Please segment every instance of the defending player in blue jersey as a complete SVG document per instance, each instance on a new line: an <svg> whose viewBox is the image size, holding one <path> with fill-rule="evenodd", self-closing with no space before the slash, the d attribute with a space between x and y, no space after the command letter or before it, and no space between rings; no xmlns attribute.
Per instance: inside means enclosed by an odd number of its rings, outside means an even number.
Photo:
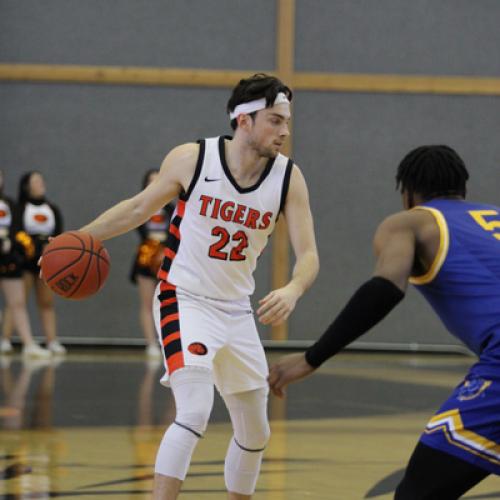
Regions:
<svg viewBox="0 0 500 500"><path fill-rule="evenodd" d="M304 353L283 357L271 370L269 382L274 394L282 396L285 385L310 374L325 361L379 322L403 299L408 281L413 283L431 305L449 331L471 349L479 358L462 382L428 423L412 456L395 496L396 500L456 499L491 473L500 475L500 207L465 201L467 174L465 164L454 150L446 146L422 146L410 152L400 163L396 178L402 194L405 211L394 214L381 223L374 236L374 245L377 261L373 277L360 287L320 339Z"/></svg>

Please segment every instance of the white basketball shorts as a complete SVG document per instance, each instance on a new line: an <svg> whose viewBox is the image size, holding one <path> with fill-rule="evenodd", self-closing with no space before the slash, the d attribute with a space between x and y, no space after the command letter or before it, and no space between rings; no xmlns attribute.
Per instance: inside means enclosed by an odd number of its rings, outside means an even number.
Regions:
<svg viewBox="0 0 500 500"><path fill-rule="evenodd" d="M153 307L153 311L156 328L162 348L166 372L160 382L168 387L168 378L175 370L188 366L208 368L213 374L215 385L221 394L232 394L267 387L268 368L263 347L257 331L249 299L230 301L212 299L192 294L162 280L156 288Z"/></svg>

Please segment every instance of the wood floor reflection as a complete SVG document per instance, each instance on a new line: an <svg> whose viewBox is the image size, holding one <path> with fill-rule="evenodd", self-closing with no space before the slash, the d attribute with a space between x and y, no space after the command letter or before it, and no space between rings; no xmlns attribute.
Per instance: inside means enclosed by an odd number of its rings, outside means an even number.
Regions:
<svg viewBox="0 0 500 500"><path fill-rule="evenodd" d="M150 498L153 465L158 444L166 427L174 418L174 405L169 391L158 384L161 368L159 363L146 361L141 355L128 351L75 351L63 359L49 362L27 362L16 356L0 358L0 500L65 498L137 500ZM460 356L365 354L347 353L328 363L313 377L291 388L285 401L271 399L272 438L266 454L255 500L335 499L342 500L372 498L382 500L390 499L408 458L427 419L461 379L473 359ZM224 499L223 459L232 432L222 400L217 398L206 437L199 444L180 498L188 500ZM500 480L492 476L463 498L488 499L500 498ZM270 353L270 361L278 354Z"/></svg>

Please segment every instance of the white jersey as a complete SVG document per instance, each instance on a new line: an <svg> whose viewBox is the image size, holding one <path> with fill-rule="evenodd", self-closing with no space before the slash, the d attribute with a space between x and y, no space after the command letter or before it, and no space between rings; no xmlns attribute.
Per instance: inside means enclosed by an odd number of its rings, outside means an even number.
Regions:
<svg viewBox="0 0 500 500"><path fill-rule="evenodd" d="M56 227L56 219L54 211L48 203L35 204L27 202L25 206L23 217L23 226L25 231L30 235L50 236L54 234Z"/></svg>
<svg viewBox="0 0 500 500"><path fill-rule="evenodd" d="M187 192L181 195L171 222L164 260L158 275L160 279L194 294L220 300L237 300L251 295L255 288L253 274L258 258L264 249L273 230L280 212L284 208L293 162L281 154L269 161L256 184L242 189L232 176L225 159L225 139L231 139L221 136L200 141L200 152L194 176Z"/></svg>

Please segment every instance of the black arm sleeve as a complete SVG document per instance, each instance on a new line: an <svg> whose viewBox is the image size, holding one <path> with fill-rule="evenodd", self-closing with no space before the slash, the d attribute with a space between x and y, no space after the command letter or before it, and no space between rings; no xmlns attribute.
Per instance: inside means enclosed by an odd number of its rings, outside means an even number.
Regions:
<svg viewBox="0 0 500 500"><path fill-rule="evenodd" d="M318 367L329 358L340 351L344 347L365 333L383 319L404 297L404 293L393 282L381 277L374 277L362 285L355 293L341 312L320 338L305 353L306 361L313 367Z"/></svg>

